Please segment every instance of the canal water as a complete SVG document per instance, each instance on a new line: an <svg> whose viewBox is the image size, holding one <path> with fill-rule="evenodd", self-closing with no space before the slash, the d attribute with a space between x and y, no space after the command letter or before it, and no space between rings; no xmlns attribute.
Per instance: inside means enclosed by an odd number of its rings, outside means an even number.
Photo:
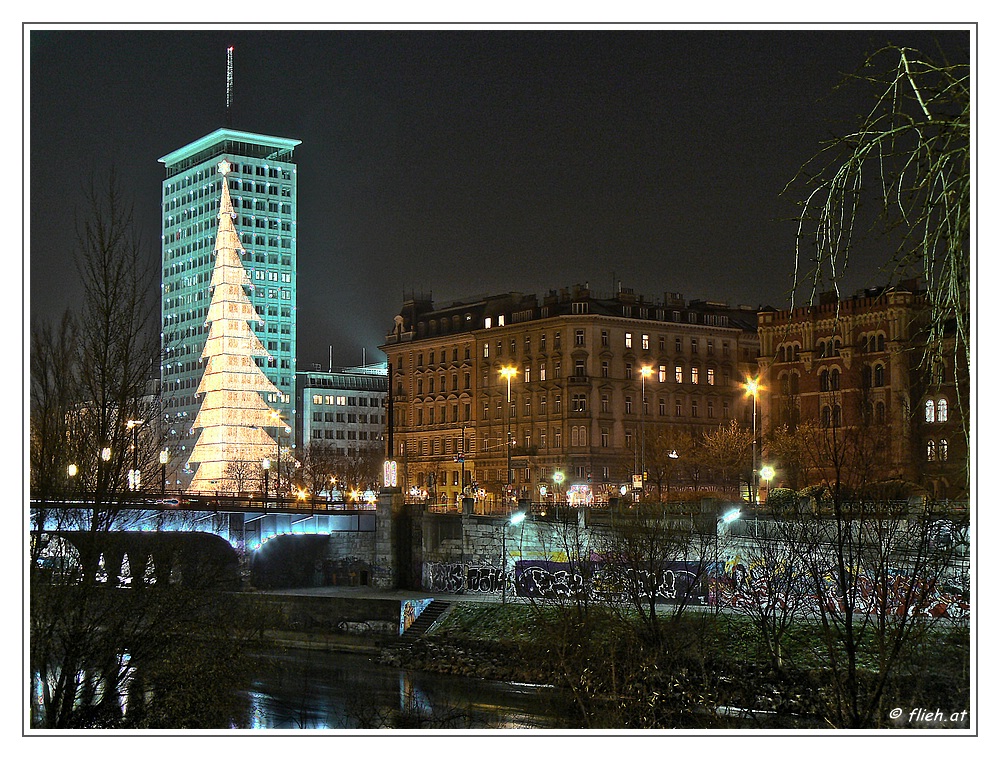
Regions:
<svg viewBox="0 0 1000 759"><path fill-rule="evenodd" d="M368 729L541 729L572 728L570 705L556 689L530 684L493 682L467 677L410 671L380 664L372 656L358 653L293 650L262 657L261 668L250 692L250 728L283 730Z"/></svg>

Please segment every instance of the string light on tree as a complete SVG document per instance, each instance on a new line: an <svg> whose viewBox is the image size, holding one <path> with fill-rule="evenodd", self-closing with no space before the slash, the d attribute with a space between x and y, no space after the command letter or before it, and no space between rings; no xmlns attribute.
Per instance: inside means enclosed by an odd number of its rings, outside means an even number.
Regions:
<svg viewBox="0 0 1000 759"><path fill-rule="evenodd" d="M202 357L205 370L197 391L205 397L192 427L202 430L189 458L189 465L197 465L197 471L189 486L190 491L217 489L217 483L225 481L225 468L231 462L258 461L268 455L276 443L263 428L269 423L272 410L262 398L263 392L279 396L279 391L256 364L254 357L271 357L249 325L254 322L263 323L246 292L252 284L240 258L244 250L234 223L236 217L226 177L233 167L224 159L217 165L222 181L218 231L215 246L215 261L211 283L211 297L206 320L209 330Z"/></svg>

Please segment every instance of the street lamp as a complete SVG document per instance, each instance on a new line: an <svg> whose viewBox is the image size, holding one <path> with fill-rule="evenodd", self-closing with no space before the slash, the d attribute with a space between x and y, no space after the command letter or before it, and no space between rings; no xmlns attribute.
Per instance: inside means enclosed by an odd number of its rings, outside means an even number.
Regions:
<svg viewBox="0 0 1000 759"><path fill-rule="evenodd" d="M561 471L557 471L553 473L552 479L555 486L555 492L554 499L557 504L559 500L561 486L565 479L565 474Z"/></svg>
<svg viewBox="0 0 1000 759"><path fill-rule="evenodd" d="M169 457L169 453L167 449L163 449L159 454L159 461L161 468L161 495L165 494L166 478L166 467Z"/></svg>
<svg viewBox="0 0 1000 759"><path fill-rule="evenodd" d="M646 378L651 375L653 370L651 366L644 366L640 368L641 380L641 416L641 476L642 490L641 497L645 498L645 483L646 479L645 456L645 424L646 408L645 385Z"/></svg>
<svg viewBox="0 0 1000 759"><path fill-rule="evenodd" d="M760 473L761 478L764 480L765 486L765 503L767 503L769 492L769 483L776 473L773 467L769 465L766 465L761 468Z"/></svg>
<svg viewBox="0 0 1000 759"><path fill-rule="evenodd" d="M276 497L280 497L281 489L281 450L280 441L282 426L286 433L290 433L291 429L283 424L278 410L272 410L269 412L273 422L276 427L276 474L277 478L276 483Z"/></svg>
<svg viewBox="0 0 1000 759"><path fill-rule="evenodd" d="M130 490L137 491L140 486L140 478L138 464L138 429L142 422L138 420L128 420L126 426L132 433L132 469L130 470L128 478Z"/></svg>
<svg viewBox="0 0 1000 759"><path fill-rule="evenodd" d="M757 498L757 478L758 474L756 464L757 422L757 397L760 389L759 378L753 378L747 380L745 385L746 393L752 396L753 402L753 411L752 415L753 433L751 449L751 460L752 482L751 504L756 506Z"/></svg>
<svg viewBox="0 0 1000 759"><path fill-rule="evenodd" d="M507 530L508 526L515 526L523 522L526 517L526 512L518 512L511 515L508 519L504 521L502 529L502 558L501 573L502 595L502 603L506 603L506 591L507 585L506 581L507 569L507 551L506 544Z"/></svg>
<svg viewBox="0 0 1000 759"><path fill-rule="evenodd" d="M719 537L725 527L740 517L741 513L740 509L736 508L729 511L718 518L715 539L715 606L717 611L719 607L719 565L720 561L719 548Z"/></svg>
<svg viewBox="0 0 1000 759"><path fill-rule="evenodd" d="M512 366L505 366L500 369L500 375L507 381L507 428L506 433L507 441L507 483L506 494L510 494L512 490L512 484L511 451L512 445L510 425L511 411L511 380L517 373L516 367Z"/></svg>

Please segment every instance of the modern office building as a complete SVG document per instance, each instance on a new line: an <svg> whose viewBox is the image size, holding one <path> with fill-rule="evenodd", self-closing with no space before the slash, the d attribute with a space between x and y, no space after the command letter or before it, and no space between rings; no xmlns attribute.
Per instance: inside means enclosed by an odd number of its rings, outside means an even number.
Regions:
<svg viewBox="0 0 1000 759"><path fill-rule="evenodd" d="M198 391L206 366L202 358L208 333L208 319L222 183L217 167L224 158L232 166L227 178L235 214L234 223L243 247L242 263L249 277L247 293L260 320L251 326L268 354L254 358L276 391L263 399L293 431L296 343L296 226L297 180L293 151L301 141L221 128L160 158L167 172L162 185L161 375L162 413L169 457L168 478L171 487L186 487L195 473L188 460L199 432L193 426L203 399Z"/></svg>
<svg viewBox="0 0 1000 759"><path fill-rule="evenodd" d="M387 368L385 363L347 368L333 368L328 371L316 370L296 373L300 413L297 417L297 435L303 447L315 444L329 446L337 456L357 456L363 449L377 449L383 458L385 451L387 380Z"/></svg>
<svg viewBox="0 0 1000 759"><path fill-rule="evenodd" d="M757 369L757 310L703 301L686 302L676 293L653 301L625 289L603 297L582 285L542 296L509 293L437 308L428 298L406 301L382 349L388 356L393 414L393 452L409 494L452 505L462 492L474 495L488 511L520 497L533 500L605 501L631 489L640 470L650 470L647 441L672 429L695 437L735 420L750 427L750 403L742 385Z"/></svg>

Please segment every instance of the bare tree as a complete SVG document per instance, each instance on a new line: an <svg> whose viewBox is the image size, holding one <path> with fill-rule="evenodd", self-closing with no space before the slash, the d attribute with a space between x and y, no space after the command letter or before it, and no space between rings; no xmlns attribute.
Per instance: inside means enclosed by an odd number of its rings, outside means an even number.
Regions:
<svg viewBox="0 0 1000 759"><path fill-rule="evenodd" d="M174 586L165 578L154 587L143 582L116 589L100 559L109 532L127 527L124 508L136 495L128 489L128 469L155 471L157 444L150 380L157 371L159 350L154 259L135 229L130 206L113 171L104 186L91 183L87 208L77 226L78 242L75 260L84 289L84 306L77 317L65 316L55 328L38 319L32 329L30 444L32 497L41 502L65 495L86 503L87 509L40 509L35 513L30 574L30 662L32 725L49 728L208 725L214 712L224 727L241 717L231 696L246 684L243 645L258 629L249 617L239 621L228 601ZM75 551L50 551L61 539L54 529L74 532ZM123 711L122 701L132 691L137 710Z"/></svg>
<svg viewBox="0 0 1000 759"><path fill-rule="evenodd" d="M714 430L705 434L701 442L702 451L706 464L714 471L716 484L723 487L730 487L741 481L753 482L749 475L753 467L751 460L752 433L744 428L735 419L726 424L720 425Z"/></svg>
<svg viewBox="0 0 1000 759"><path fill-rule="evenodd" d="M231 492L240 493L263 487L262 470L260 462L254 461L231 461L226 464L224 471L224 480L226 489Z"/></svg>
<svg viewBox="0 0 1000 759"><path fill-rule="evenodd" d="M879 452L885 448L884 430L878 425L811 427L807 450L822 496L818 508L802 514L794 536L796 570L807 576L821 630L825 663L831 673L828 721L839 727L882 727L888 720L887 696L896 688L899 670L909 653L941 620L933 612L942 582L952 566L952 555L935 543L934 526L938 519L922 505L914 509L901 495L897 484L882 480Z"/></svg>
<svg viewBox="0 0 1000 759"><path fill-rule="evenodd" d="M871 225L884 224L880 238L895 240L895 252L886 258L884 268L892 278L905 279L919 275L926 287L931 321L923 360L929 368L946 348L953 353L953 366L969 366L970 357L970 71L968 63L941 63L914 49L889 46L870 56L856 74L849 76L842 86L869 86L873 103L855 129L825 145L784 191L802 196L791 308L795 309L797 289L804 289L810 302L831 284L841 301L840 285L871 218Z"/></svg>

